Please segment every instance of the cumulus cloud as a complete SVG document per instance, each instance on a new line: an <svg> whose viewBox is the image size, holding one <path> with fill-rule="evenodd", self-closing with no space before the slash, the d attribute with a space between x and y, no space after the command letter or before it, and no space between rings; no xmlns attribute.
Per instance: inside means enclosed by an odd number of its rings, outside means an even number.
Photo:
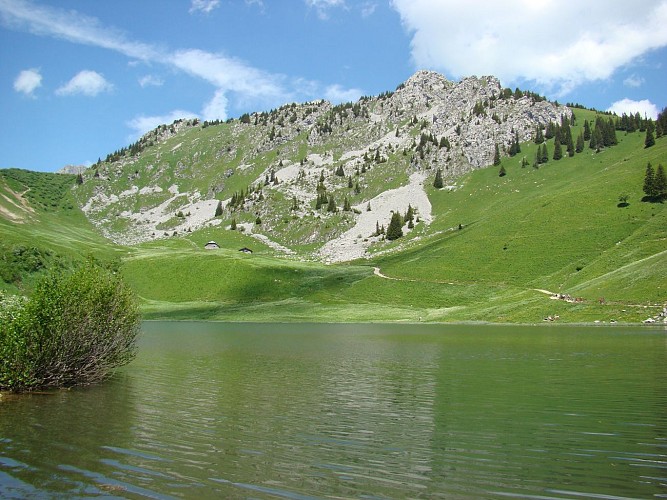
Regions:
<svg viewBox="0 0 667 500"><path fill-rule="evenodd" d="M609 78L618 69L650 50L667 45L667 0L636 0L632 2L612 2L601 0L565 4L552 0L509 0L502 2L494 0L476 0L472 9L469 3L458 0L392 0L392 6L400 15L404 26L412 35L411 46L412 56L416 66L437 69L454 78L472 75L496 75L506 85L523 81L532 81L563 94L585 82Z"/></svg>
<svg viewBox="0 0 667 500"><path fill-rule="evenodd" d="M82 94L83 95L93 97L103 92L109 91L113 89L113 85L106 80L103 75L91 70L82 70L67 83L56 90L56 94L62 96Z"/></svg>
<svg viewBox="0 0 667 500"><path fill-rule="evenodd" d="M187 119L198 118L198 114L183 110L174 110L170 112L162 115L147 116L140 115L127 122L127 126L136 133L128 140L134 141L146 133L154 129L159 125L172 123L176 120L181 119Z"/></svg>
<svg viewBox="0 0 667 500"><path fill-rule="evenodd" d="M202 12L206 14L210 13L213 10L219 6L219 0L191 0L191 6L189 10L190 13L198 12Z"/></svg>
<svg viewBox="0 0 667 500"><path fill-rule="evenodd" d="M39 70L34 68L32 69L24 70L19 73L14 82L13 88L17 92L23 93L27 96L34 97L34 91L41 86L42 76Z"/></svg>
<svg viewBox="0 0 667 500"><path fill-rule="evenodd" d="M346 8L345 0L305 0L306 5L310 8L314 9L320 19L325 20L329 18L329 13L330 9L340 7Z"/></svg>
<svg viewBox="0 0 667 500"><path fill-rule="evenodd" d="M346 89L338 84L328 86L325 90L325 99L335 104L339 103L357 101L363 94L361 90L354 88Z"/></svg>
<svg viewBox="0 0 667 500"><path fill-rule="evenodd" d="M161 86L165 83L162 79L154 75L149 74L139 78L138 82L142 88L153 86Z"/></svg>
<svg viewBox="0 0 667 500"><path fill-rule="evenodd" d="M620 116L624 113L629 115L638 113L643 117L645 116L655 120L659 114L659 110L657 106L648 100L643 100L637 101L626 98L615 102L606 110L615 113Z"/></svg>
<svg viewBox="0 0 667 500"><path fill-rule="evenodd" d="M215 96L203 106L202 115L205 119L216 119L228 116L228 107L273 106L292 101L320 97L325 93L329 99L336 101L353 99L361 95L360 91L334 86L327 88L319 82L297 78L288 78L283 75L264 71L236 58L220 53L214 53L198 49L167 50L163 47L133 40L121 31L105 26L96 19L77 12L44 5L36 5L28 0L0 0L0 24L42 36L47 36L71 42L113 50L137 61L164 65L208 82L215 88ZM101 75L94 72L82 73L56 91L60 95L80 93L91 95L113 88ZM304 0L309 7L324 14L333 8L347 8L345 0ZM139 117L131 122L134 130L146 130L146 125L160 124L159 120L173 117L171 113L157 117ZM148 75L138 80L141 86L158 85L162 81L158 78ZM246 0L246 5L264 6L262 0ZM214 7L210 2L200 2L201 7L205 9L207 5Z"/></svg>

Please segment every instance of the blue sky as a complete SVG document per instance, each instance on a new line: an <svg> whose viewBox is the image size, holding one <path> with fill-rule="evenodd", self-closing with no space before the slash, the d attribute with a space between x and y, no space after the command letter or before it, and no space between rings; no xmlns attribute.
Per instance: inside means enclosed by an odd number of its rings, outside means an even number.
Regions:
<svg viewBox="0 0 667 500"><path fill-rule="evenodd" d="M289 102L301 102L322 98L339 103L393 89L419 69L433 69L454 81L470 75L495 75L508 87L535 91L561 103L574 102L598 109L656 115L667 103L667 0L505 0L52 0L0 0L0 168L14 167L53 172L67 164L89 164L130 143L160 123L170 123L177 118L226 119L247 112L268 110Z"/></svg>

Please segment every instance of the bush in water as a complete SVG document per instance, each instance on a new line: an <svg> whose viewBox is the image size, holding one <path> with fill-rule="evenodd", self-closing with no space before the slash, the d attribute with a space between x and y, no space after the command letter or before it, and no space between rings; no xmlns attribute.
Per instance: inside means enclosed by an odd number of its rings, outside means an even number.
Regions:
<svg viewBox="0 0 667 500"><path fill-rule="evenodd" d="M0 296L0 388L18 391L49 387L60 387L93 383L104 379L111 375L114 369L131 361L135 354L135 347L140 325L140 315L134 294L117 275L90 262L69 273L51 272L40 281L28 300Z"/></svg>

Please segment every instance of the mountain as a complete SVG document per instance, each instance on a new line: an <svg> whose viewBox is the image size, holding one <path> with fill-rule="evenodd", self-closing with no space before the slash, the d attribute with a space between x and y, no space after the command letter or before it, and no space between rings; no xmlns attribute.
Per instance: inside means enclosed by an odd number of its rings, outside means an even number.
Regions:
<svg viewBox="0 0 667 500"><path fill-rule="evenodd" d="M372 236L377 226L388 226L392 211L406 212L409 204L417 211L423 224L428 225L432 217L430 203L424 189L441 166L445 179L452 179L493 162L496 143L502 151L510 149L514 141L531 141L537 127L572 119L572 110L544 100L534 94L508 91L494 77L471 77L454 84L435 72L419 71L394 91L335 107L326 101L287 105L267 113L256 113L223 123L181 121L157 129L142 137L135 146L88 170L83 187L76 193L86 215L107 237L120 244L133 244L180 235L206 227L230 224L232 217L240 228L287 254L294 253L326 261L343 261L363 257L380 236ZM316 209L318 194L328 197L324 209ZM227 208L223 217L215 217L218 200ZM325 210L332 195L337 208L335 212ZM343 211L346 199L350 207ZM298 219L298 228L290 222Z"/></svg>
<svg viewBox="0 0 667 500"><path fill-rule="evenodd" d="M479 321L532 323L550 319L565 322L640 322L652 317L663 322L667 303L667 205L661 197L647 197L643 191L647 165L667 165L666 126L656 127L655 144L647 148L644 140L652 121L552 103L529 91L503 89L494 77L471 77L452 83L434 72L418 72L394 91L336 106L324 101L285 105L269 112L251 113L223 123L183 120L161 126L77 176L0 169L0 290L26 294L44 269L67 267L91 257L122 273L138 295L147 318L210 319L237 321ZM217 242L218 250L204 249L210 240Z"/></svg>

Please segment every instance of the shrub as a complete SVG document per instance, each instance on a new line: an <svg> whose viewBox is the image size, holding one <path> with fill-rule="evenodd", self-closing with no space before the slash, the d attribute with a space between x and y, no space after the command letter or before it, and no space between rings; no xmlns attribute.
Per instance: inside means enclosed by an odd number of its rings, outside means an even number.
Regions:
<svg viewBox="0 0 667 500"><path fill-rule="evenodd" d="M0 388L18 391L49 387L63 387L98 382L110 376L116 368L130 362L135 354L135 346L140 324L140 316L134 295L118 275L90 262L69 273L51 272L38 283L32 296L28 300L0 297Z"/></svg>

